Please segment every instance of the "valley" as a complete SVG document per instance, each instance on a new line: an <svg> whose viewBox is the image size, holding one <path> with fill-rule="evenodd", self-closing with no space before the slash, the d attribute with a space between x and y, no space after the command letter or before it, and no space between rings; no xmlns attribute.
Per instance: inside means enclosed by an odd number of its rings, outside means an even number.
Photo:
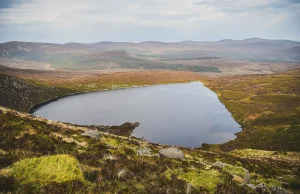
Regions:
<svg viewBox="0 0 300 194"><path fill-rule="evenodd" d="M18 42L0 43L0 192L11 193L142 193L299 193L300 145L300 69L298 48L300 43L293 41L258 39L246 39L241 41L227 40L211 42L188 41L172 43L154 42L129 43L121 42L102 42L90 44L71 43L61 44ZM58 107L63 107L72 101L63 101L72 98L86 98L97 94L101 95L85 102L76 102L58 113L53 113L53 120L46 119L55 108L36 116L29 114L51 104L62 102ZM198 82L202 83L204 89L191 91L180 86L190 87ZM227 113L226 117L238 126L238 130L233 130L235 125L225 124L225 116L220 113L221 109ZM86 102L95 112L88 116L88 105L82 107ZM68 114L78 116L74 119L62 120ZM206 95L205 90L211 92L205 101L200 95ZM160 114L154 114L157 106L161 106ZM218 106L210 104L213 98L218 101ZM150 114L146 117L139 117L145 113ZM78 122L90 120L94 117L93 122ZM129 118L136 114L137 119ZM151 123L154 117L158 122ZM199 134L205 128L207 132ZM110 97L102 97L105 93ZM100 115L107 119L101 120ZM143 125L148 122L148 128ZM118 90L126 88L136 89ZM225 130L229 130L226 137ZM120 92L127 91L126 95Z"/></svg>
<svg viewBox="0 0 300 194"><path fill-rule="evenodd" d="M244 193L261 192L260 187L253 189L251 185L257 185L263 183L270 192L279 188L287 191L298 192L299 184L299 125L299 70L294 70L283 73L259 75L239 75L219 76L189 72L160 70L76 71L49 71L17 69L1 66L1 106L8 107L12 109L1 108L1 162L0 181L3 191L14 191L14 185L18 184L19 191L26 192L39 191L42 187L45 191L70 192L77 188L79 192L93 192L106 191L110 192L135 191L153 191L163 193L168 190L177 193L186 192L187 186L195 192L220 193L238 191ZM25 113L34 105L52 99L75 93L102 90L152 85L167 83L183 83L193 81L200 81L217 94L219 99L231 113L234 118L242 127L242 131L236 134L236 139L223 144L203 144L200 148L192 149L181 147L175 147L184 153L184 160L173 159L163 156L157 157L161 150L171 146L148 142L142 139L128 137L135 127L128 128L119 126L78 126L31 116ZM29 159L44 156L49 165L52 159L48 155L64 160L74 162L73 158L66 158L62 154L67 154L75 159L81 165L76 171L79 175L67 180L60 179L55 182L49 179L43 183L39 183L36 177L43 176L29 171L27 175L33 178L30 182L24 182L21 175L15 169L23 169L28 167L19 165L18 161L35 162ZM100 135L87 137L81 136L84 132L97 130ZM209 178L209 182L204 182L202 176Z"/></svg>

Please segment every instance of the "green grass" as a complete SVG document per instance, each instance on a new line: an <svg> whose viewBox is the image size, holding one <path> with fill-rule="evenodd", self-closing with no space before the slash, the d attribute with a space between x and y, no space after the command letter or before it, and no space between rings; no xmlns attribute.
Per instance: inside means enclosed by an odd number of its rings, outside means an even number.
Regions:
<svg viewBox="0 0 300 194"><path fill-rule="evenodd" d="M222 177L218 170L210 170L190 169L186 170L180 169L175 169L173 170L168 170L165 172L165 176L169 179L173 178L171 177L175 175L176 175L178 179L181 179L186 181L195 187L200 187L206 190L210 193L213 193L216 189L217 184L222 182Z"/></svg>
<svg viewBox="0 0 300 194"><path fill-rule="evenodd" d="M234 140L217 147L225 151L230 151L236 149L244 149L248 148L275 151L300 151L300 112L298 107L300 107L300 71L296 70L285 74L269 75L260 75L228 77L222 77L205 82L208 87L217 93L220 100L231 113L234 118L241 126L243 130L237 134L237 138Z"/></svg>
<svg viewBox="0 0 300 194"><path fill-rule="evenodd" d="M244 168L231 165L226 165L223 169L223 170L232 174L234 174L242 178L244 178L245 174Z"/></svg>
<svg viewBox="0 0 300 194"><path fill-rule="evenodd" d="M79 166L79 162L74 158L68 155L56 155L52 156L49 156L37 158L24 159L13 164L11 168L12 174L20 185L30 185L34 188L40 189L43 187L52 183L63 184L69 183L75 181L84 182L83 174Z"/></svg>
<svg viewBox="0 0 300 194"><path fill-rule="evenodd" d="M0 192L23 193L37 193L41 192L64 193L158 193L186 193L189 187L194 193L206 192L229 193L235 192L240 193L251 193L233 179L229 172L243 177L242 167L248 169L250 173L257 176L260 182L266 181L270 185L281 179L276 178L280 176L290 185L285 189L295 191L299 185L299 180L298 168L294 168L299 164L298 156L290 152L286 152L286 157L280 157L278 161L270 152L259 150L248 150L236 152L224 153L207 152L195 149L180 148L187 157L183 160L154 157L141 157L136 155L136 149L140 147L148 147L156 154L163 146L130 138L102 134L100 141L80 136L83 131L82 127L50 122L44 119L39 119L7 109L0 108ZM228 164L229 168L225 170L215 170L212 164L218 160ZM72 141L68 141L72 138L81 144ZM120 172L125 172L123 176L119 176ZM247 154L252 156L244 158ZM10 168L10 174L6 170ZM269 157L261 157L267 155Z"/></svg>

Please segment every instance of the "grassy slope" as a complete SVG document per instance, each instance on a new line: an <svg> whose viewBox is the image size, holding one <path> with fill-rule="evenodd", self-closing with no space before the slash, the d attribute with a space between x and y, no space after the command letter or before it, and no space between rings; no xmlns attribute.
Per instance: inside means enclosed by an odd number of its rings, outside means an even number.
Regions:
<svg viewBox="0 0 300 194"><path fill-rule="evenodd" d="M98 75L83 79L75 79L70 82L63 79L54 79L50 77L42 79L37 76L36 80L29 80L25 75L19 74L24 79L9 77L15 79L19 79L34 87L30 87L30 92L39 91L34 89L38 85L49 88L55 88L59 86L65 90L72 91L81 82L83 86L79 91L84 91L108 88L165 83L170 79L175 82L199 79L218 94L220 99L232 113L235 119L241 124L244 129L235 140L219 146L214 145L203 148L218 151L218 153L181 148L187 156L184 161L149 157L136 157L136 151L137 147L150 147L155 154L161 146L137 140L105 134L99 142L78 136L87 128L66 125L28 116L12 111L1 109L0 126L0 140L1 145L0 156L1 170L0 183L5 190L15 190L19 188L21 192L28 191L35 188L19 185L20 181L12 173L12 164L25 158L33 158L46 155L69 154L77 159L85 176L85 180L78 183L63 183L55 184L50 181L45 187L46 191L52 190L57 192L68 191L77 187L79 191L85 192L89 191L96 192L102 191L115 192L148 192L165 193L167 190L174 193L184 193L190 184L197 191L201 190L225 192L240 189L246 194L246 189L237 185L225 171L216 172L211 163L217 161L222 161L238 167L243 167L249 170L254 184L263 182L270 186L276 185L295 191L299 189L300 170L299 153L285 151L293 150L297 151L299 143L299 123L297 119L299 115L299 70L285 74L255 76L244 76L212 78L201 77L191 74L157 73L150 72L122 73ZM244 148L255 148L278 151L246 150L240 150ZM127 171L126 176L119 178L123 171ZM107 144L117 146L117 148L108 148ZM229 151L234 149L241 149L225 153L219 150ZM9 100L10 96L4 93L4 98ZM21 92L16 92L10 95L18 96ZM16 82L8 82L14 87L19 84L13 84ZM200 177L210 178L205 182ZM240 168L233 168L238 174ZM219 183L219 187L209 183ZM27 98L36 102L35 98ZM284 130L279 130L284 126Z"/></svg>
<svg viewBox="0 0 300 194"><path fill-rule="evenodd" d="M234 76L236 77L221 77L217 79L213 79L206 82L207 86L218 94L219 98L232 114L235 119L241 124L243 131L237 134L238 138L220 146L224 150L230 150L238 148L250 148L270 150L289 151L287 150L300 151L300 70L296 70L288 73L272 75Z"/></svg>
<svg viewBox="0 0 300 194"><path fill-rule="evenodd" d="M11 192L28 193L32 192L57 193L73 192L82 193L95 192L120 193L185 193L188 189L196 193L202 192L230 193L234 191L238 193L251 193L251 189L239 184L240 180L234 181L231 173L239 175L241 167L247 168L250 172L252 178L251 182L255 184L264 182L269 186L277 185L290 190L296 190L299 185L297 181L300 177L298 173L299 165L299 153L287 153L297 157L288 157L279 153L275 156L267 151L264 152L264 159L260 156L259 151L251 150L252 158L245 158L243 153L250 150L242 150L228 154L224 154L181 148L186 157L184 160L137 156L136 150L141 147L148 147L154 153L167 146L154 144L133 138L122 137L104 133L99 140L93 140L79 135L88 129L34 117L11 110L0 108L0 165L0 187L2 191ZM217 161L221 161L233 165L228 168L221 170L211 164ZM46 162L54 169L49 172ZM46 168L37 172L35 168ZM53 156L38 159L35 157L49 156ZM24 179L24 175L30 177L30 179ZM66 173L61 174L58 168Z"/></svg>

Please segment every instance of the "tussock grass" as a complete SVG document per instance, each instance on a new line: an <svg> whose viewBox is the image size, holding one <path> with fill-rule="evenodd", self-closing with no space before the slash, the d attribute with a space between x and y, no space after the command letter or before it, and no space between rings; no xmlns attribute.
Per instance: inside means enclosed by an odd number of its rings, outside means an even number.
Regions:
<svg viewBox="0 0 300 194"><path fill-rule="evenodd" d="M173 177L174 175L179 179L183 180L189 183L193 186L196 187L200 187L212 193L216 190L217 185L222 182L222 176L219 171L215 170L205 170L195 169L192 168L187 170L181 169L170 169L165 172L165 176L169 179L172 179L172 175Z"/></svg>
<svg viewBox="0 0 300 194"><path fill-rule="evenodd" d="M17 162L12 165L11 169L12 174L19 183L19 184L24 185L30 184L37 188L40 188L47 185L51 183L57 183L61 184L70 182L75 181L84 182L84 178L80 168L79 167L79 162L74 158L68 155L53 155L55 156L50 156L35 158L25 159Z"/></svg>

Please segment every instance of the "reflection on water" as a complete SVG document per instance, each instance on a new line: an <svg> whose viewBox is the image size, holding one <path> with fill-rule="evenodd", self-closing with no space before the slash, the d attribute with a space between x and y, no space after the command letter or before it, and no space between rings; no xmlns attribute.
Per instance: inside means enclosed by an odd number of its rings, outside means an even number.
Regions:
<svg viewBox="0 0 300 194"><path fill-rule="evenodd" d="M240 127L225 107L218 99L216 94L204 86L199 81L185 84L172 84L155 86L140 88L125 89L109 91L105 91L76 95L63 98L40 107L32 114L50 119L77 124L92 125L119 125L125 122L140 122L140 126L134 130L133 136L142 137L152 142L193 147L201 146L202 143L223 143L235 138L234 133L240 131Z"/></svg>

